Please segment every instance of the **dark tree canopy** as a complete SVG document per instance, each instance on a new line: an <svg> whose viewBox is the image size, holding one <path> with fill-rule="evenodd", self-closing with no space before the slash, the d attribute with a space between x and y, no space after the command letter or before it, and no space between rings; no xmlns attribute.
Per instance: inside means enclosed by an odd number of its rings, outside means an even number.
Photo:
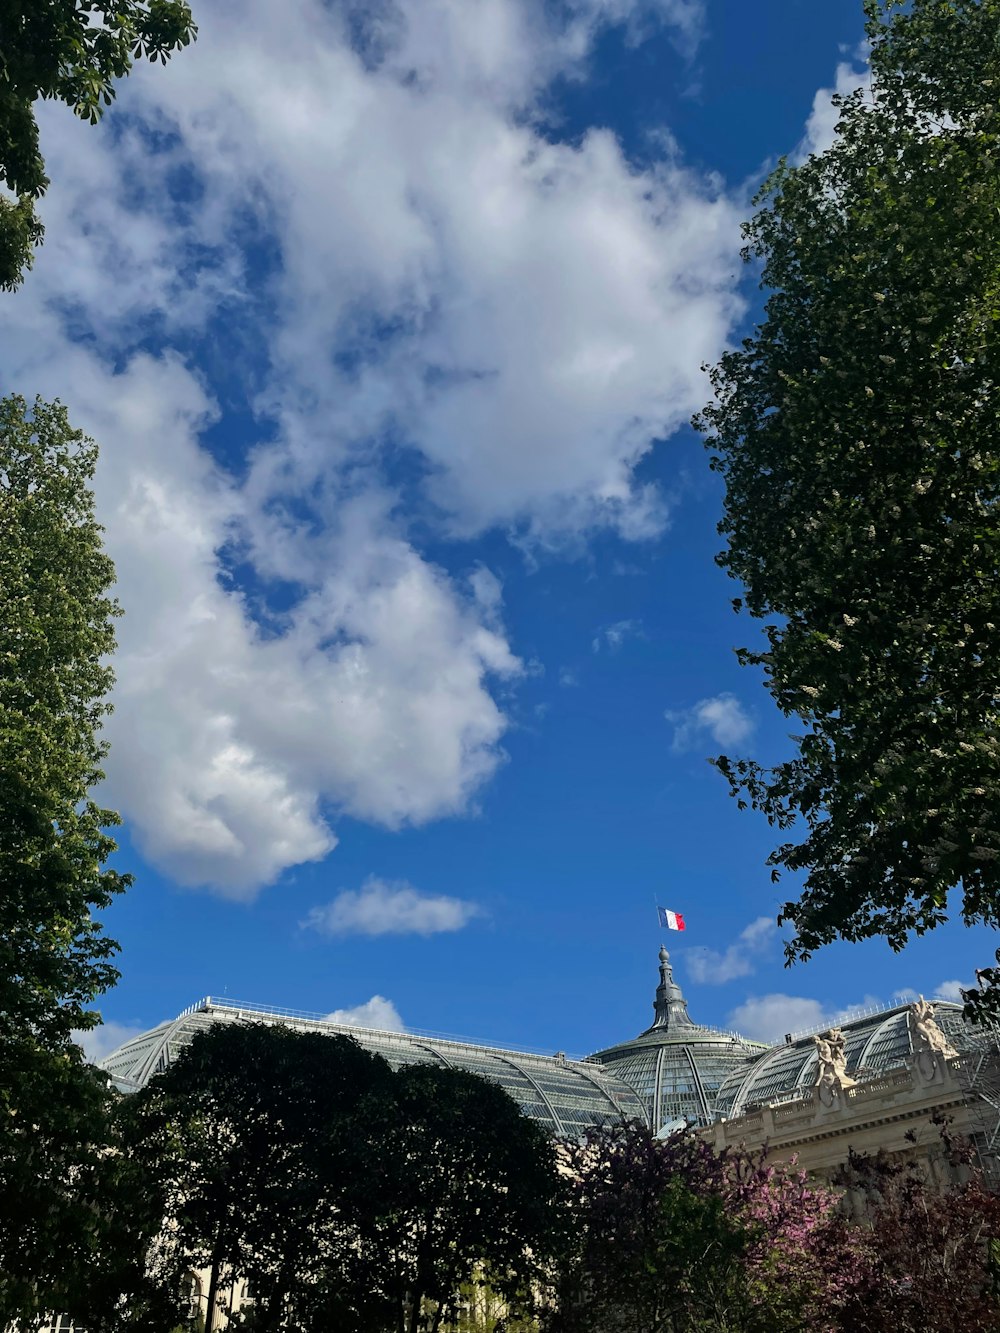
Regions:
<svg viewBox="0 0 1000 1333"><path fill-rule="evenodd" d="M951 1333L954 1329L1000 1331L1000 1197L994 1183L984 1180L971 1145L951 1135L945 1122L939 1124L945 1160L967 1179L945 1193L930 1186L919 1161L852 1153L835 1178L838 1185L865 1199L865 1213L855 1229L862 1278L853 1289L842 1316L843 1333Z"/></svg>
<svg viewBox="0 0 1000 1333"><path fill-rule="evenodd" d="M40 99L61 100L80 117L95 124L115 96L115 82L128 74L135 59L165 62L171 52L190 43L196 32L186 0L0 0L0 185L5 183L12 195L0 195L0 288L14 289L32 263L32 249L42 239L42 227L35 216L32 201L43 195L48 184L33 105Z"/></svg>
<svg viewBox="0 0 1000 1333"><path fill-rule="evenodd" d="M143 1317L147 1308L173 1300L179 1318L184 1274L199 1267L210 1274L201 1309L213 1309L234 1276L250 1283L255 1297L234 1325L259 1333L303 1333L341 1327L362 1333L432 1333L455 1316L460 1288L486 1283L513 1310L528 1309L558 1229L561 1186L550 1141L499 1086L464 1071L420 1065L393 1072L385 1061L346 1038L262 1024L230 1023L199 1033L169 1068L123 1105L125 1155L165 1223L146 1278L135 1283L128 1302Z"/></svg>
<svg viewBox="0 0 1000 1333"><path fill-rule="evenodd" d="M86 1064L80 1049L68 1041L54 1051L29 1036L0 1035L0 1328L16 1322L21 1328L34 1328L39 1315L59 1309L94 1310L102 1282L94 1280L111 1253L126 1253L114 1212L116 1160L109 1152L108 1091L105 1077Z"/></svg>
<svg viewBox="0 0 1000 1333"><path fill-rule="evenodd" d="M505 1299L511 1319L531 1310L561 1229L562 1186L550 1140L539 1124L523 1115L511 1097L498 1085L478 1075L457 1069L421 1064L400 1068L373 1147L373 1189L382 1202L369 1241L370 1268L395 1315L391 1328L401 1333L434 1333L456 1320L459 1289L471 1283L484 1285Z"/></svg>
<svg viewBox="0 0 1000 1333"><path fill-rule="evenodd" d="M360 1330L365 1326L363 1312L352 1305L360 1224L370 1204L368 1142L362 1126L391 1093L390 1066L345 1037L296 1032L278 1025L224 1023L196 1036L175 1062L123 1106L128 1152L167 1223L151 1269L152 1289L178 1297L186 1271L204 1267L210 1275L205 1305L210 1310L222 1292L224 1274L251 1282L257 1301L255 1328L271 1330L308 1328L321 1298L330 1303L331 1288L342 1297L337 1315Z"/></svg>
<svg viewBox="0 0 1000 1333"><path fill-rule="evenodd" d="M792 757L771 767L723 756L715 761L740 799L765 813L774 827L802 831L772 852L773 878L788 870L804 874L802 894L782 909L796 931L788 956L803 958L830 940L884 936L895 950L946 919L951 891L959 887L957 910L966 923L1000 924L1000 294L1000 4L994 0L866 0L872 85L842 98L834 146L798 166L782 163L761 192L762 209L745 228L748 258L763 260L762 286L769 294L764 323L711 371L716 400L698 419L726 487L722 566L746 588L741 604L765 623L766 646L739 652L742 662L759 667L780 710L799 724Z"/></svg>

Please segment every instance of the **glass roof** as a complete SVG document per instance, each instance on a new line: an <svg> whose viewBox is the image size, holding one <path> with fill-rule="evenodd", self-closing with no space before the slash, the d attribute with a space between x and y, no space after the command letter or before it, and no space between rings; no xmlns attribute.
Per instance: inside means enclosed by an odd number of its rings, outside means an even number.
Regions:
<svg viewBox="0 0 1000 1333"><path fill-rule="evenodd" d="M298 1029L338 1033L355 1038L364 1048L382 1055L394 1069L410 1063L435 1062L484 1075L504 1087L525 1113L559 1136L580 1137L593 1126L626 1120L646 1120L644 1103L631 1086L608 1071L558 1055L532 1054L406 1033L395 1033L334 1023L318 1015L307 1015L208 998L191 1007L177 1018L131 1040L100 1062L122 1091L136 1090L169 1065L194 1035L212 1023L242 1021L282 1023Z"/></svg>
<svg viewBox="0 0 1000 1333"><path fill-rule="evenodd" d="M716 1106L717 1117L732 1118L741 1115L749 1108L800 1095L815 1082L817 1058L813 1036L809 1034L773 1048L761 1057L748 1069L734 1070L719 1091ZM912 1051L907 1015L909 1006L903 1005L874 1014L843 1022L840 1026L845 1038L848 1074L859 1080L887 1068L900 1065ZM977 1049L984 1038L963 1021L961 1005L936 1000L933 1004L935 1021L958 1051Z"/></svg>
<svg viewBox="0 0 1000 1333"><path fill-rule="evenodd" d="M674 978L667 950L660 948L660 981L654 1002L654 1021L651 1027L632 1040L589 1056L588 1061L598 1064L631 1087L642 1100L646 1119L659 1133L686 1121L705 1126L715 1119L718 1090L734 1071L743 1071L768 1048L761 1043L749 1042L738 1034L697 1025L688 1014L686 1001Z"/></svg>

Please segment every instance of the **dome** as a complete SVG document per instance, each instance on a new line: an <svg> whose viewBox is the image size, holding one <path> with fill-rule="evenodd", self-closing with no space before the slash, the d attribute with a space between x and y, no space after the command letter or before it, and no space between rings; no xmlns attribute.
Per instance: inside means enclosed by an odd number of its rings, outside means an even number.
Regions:
<svg viewBox="0 0 1000 1333"><path fill-rule="evenodd" d="M414 1034L371 1029L335 1023L321 1016L206 998L173 1019L129 1041L99 1063L122 1091L135 1091L168 1066L199 1031L217 1022L247 1022L282 1023L297 1029L349 1036L367 1050L383 1056L393 1068L412 1063L437 1063L481 1074L503 1087L526 1114L560 1137L580 1137L593 1126L644 1118L644 1107L632 1087L616 1078L612 1071L596 1070L592 1065L560 1055L533 1054Z"/></svg>
<svg viewBox="0 0 1000 1333"><path fill-rule="evenodd" d="M660 982L655 995L653 1024L636 1038L586 1057L634 1089L642 1101L648 1121L658 1133L688 1122L706 1126L716 1118L716 1102L720 1087L729 1077L743 1070L769 1048L763 1044L749 1041L736 1034L698 1025L690 1018L682 991L674 980L668 952L660 948Z"/></svg>
<svg viewBox="0 0 1000 1333"><path fill-rule="evenodd" d="M717 1117L732 1119L755 1107L798 1097L815 1082L817 1065L816 1047L811 1033L772 1048L748 1069L732 1072L719 1092L716 1107ZM892 1067L901 1065L912 1050L908 1019L909 1003L843 1021L838 1025L844 1036L847 1074L859 1081ZM985 1036L970 1027L962 1018L962 1005L944 1001L932 1001L935 1022L957 1051L981 1050Z"/></svg>

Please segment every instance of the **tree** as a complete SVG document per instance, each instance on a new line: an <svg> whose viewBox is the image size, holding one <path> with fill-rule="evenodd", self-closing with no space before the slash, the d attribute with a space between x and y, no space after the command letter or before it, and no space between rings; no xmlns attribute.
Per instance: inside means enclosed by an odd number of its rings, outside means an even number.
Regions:
<svg viewBox="0 0 1000 1333"><path fill-rule="evenodd" d="M685 1333L738 1330L742 1333L803 1333L833 1329L837 1312L858 1279L854 1248L832 1192L810 1186L802 1174L772 1169L764 1158L743 1153L716 1154L702 1138L682 1131L660 1141L636 1125L596 1132L582 1143L566 1145L566 1163L572 1182L572 1244L560 1267L555 1303L545 1322L547 1333Z"/></svg>
<svg viewBox="0 0 1000 1333"><path fill-rule="evenodd" d="M334 1308L344 1325L361 1331L371 1326L366 1292L359 1289L357 1260L362 1225L374 1205L370 1182L372 1165L365 1126L391 1093L390 1066L348 1038L296 1031L279 1025L226 1023L197 1034L173 1064L123 1105L126 1151L144 1179L144 1190L164 1222L151 1266L152 1287L165 1298L180 1301L185 1273L193 1268L209 1270L205 1322L234 1278L250 1282L256 1302L244 1325L264 1333L325 1327L316 1307Z"/></svg>
<svg viewBox="0 0 1000 1333"><path fill-rule="evenodd" d="M38 99L57 99L67 104L80 117L95 124L115 96L115 81L128 74L136 57L166 63L168 55L191 41L197 32L186 0L0 0L0 183L5 182L14 197L0 195L0 287L13 290L33 263L32 250L42 239L43 229L34 212L33 202L43 194L49 183L40 149L34 105Z"/></svg>
<svg viewBox="0 0 1000 1333"><path fill-rule="evenodd" d="M554 1148L541 1126L524 1116L504 1089L478 1075L457 1069L422 1064L402 1067L396 1074L394 1093L374 1131L371 1187L379 1208L364 1248L370 1276L392 1309L394 1333L433 1333L456 1322L463 1287L487 1288L502 1299L512 1322L532 1309L537 1288L544 1282L562 1222L563 1187L555 1163Z"/></svg>
<svg viewBox="0 0 1000 1333"><path fill-rule="evenodd" d="M56 1051L29 1037L20 1039L7 1035L0 1043L0 1262L0 1326L35 1327L39 1316L51 1311L97 1309L104 1294L94 1272L99 1261L113 1251L123 1262L128 1249L118 1225L115 1159L110 1155L107 1079L85 1063L80 1049L68 1042Z"/></svg>
<svg viewBox="0 0 1000 1333"><path fill-rule="evenodd" d="M1000 566L1000 414L1000 256L996 228L1000 196L1000 4L994 0L865 0L872 84L838 100L840 118L834 145L796 167L783 162L760 193L764 206L746 226L746 258L763 260L762 287L769 292L763 324L710 372L716 397L698 421L726 487L721 564L747 591L734 604L764 622L765 645L737 653L742 662L759 668L782 713L800 723L792 757L769 768L748 759L716 758L735 795L784 831L800 820L801 841L785 841L771 853L772 879L787 871L804 873L802 893L780 915L796 929L787 957L803 959L832 939L884 936L895 950L946 919L949 892L961 885L959 911L965 923L1000 924L1000 625L995 592Z"/></svg>
<svg viewBox="0 0 1000 1333"><path fill-rule="evenodd" d="M839 1185L864 1197L866 1206L857 1231L864 1262L864 1277L841 1313L843 1333L952 1333L953 1329L999 1330L1000 1322L1000 1195L987 1188L968 1144L951 1136L942 1124L943 1159L966 1179L945 1192L929 1183L918 1162L852 1153L837 1177Z"/></svg>
<svg viewBox="0 0 1000 1333"><path fill-rule="evenodd" d="M141 1327L152 1291L182 1314L184 1276L192 1269L207 1269L206 1311L213 1312L233 1279L249 1282L254 1300L232 1323L255 1333L310 1333L340 1326L358 1333L414 1333L439 1329L456 1315L464 1287L489 1287L513 1317L532 1306L532 1284L550 1256L562 1191L550 1142L500 1087L451 1067L412 1066L393 1074L385 1061L346 1038L259 1024L226 1023L197 1034L169 1068L123 1104L123 1151L143 1182L139 1189L163 1223L146 1275L127 1296Z"/></svg>
<svg viewBox="0 0 1000 1333"><path fill-rule="evenodd" d="M86 1005L118 979L110 960L117 948L93 917L132 881L106 864L116 845L104 830L120 822L118 815L97 805L88 793L105 776L99 767L108 747L99 734L114 676L107 660L115 645L113 620L120 608L107 594L114 582L114 566L103 550L90 484L98 457L95 443L70 426L63 406L36 401L30 414L22 397L0 400L0 1025L0 1034L32 1035L50 1046L100 1020Z"/></svg>
<svg viewBox="0 0 1000 1333"><path fill-rule="evenodd" d="M12 397L0 401L0 1322L60 1306L52 1303L86 1259L99 1230L87 1189L106 1144L106 1080L86 1067L70 1033L100 1021L88 1005L118 978L110 960L118 946L104 934L94 915L131 881L105 864L116 846L105 830L119 818L90 799L106 747L99 736L113 674L106 660L114 645L113 565L103 551L90 486L96 460L96 445L70 426L62 406Z"/></svg>

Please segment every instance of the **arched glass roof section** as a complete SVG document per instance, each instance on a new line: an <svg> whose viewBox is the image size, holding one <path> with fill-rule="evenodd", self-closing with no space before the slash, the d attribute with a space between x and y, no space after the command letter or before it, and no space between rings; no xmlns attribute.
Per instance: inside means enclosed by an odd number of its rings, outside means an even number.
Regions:
<svg viewBox="0 0 1000 1333"><path fill-rule="evenodd" d="M394 1069L410 1063L437 1063L481 1074L502 1086L529 1116L560 1137L581 1137L594 1126L632 1120L646 1121L644 1103L629 1084L608 1071L558 1055L540 1055L409 1033L398 1033L334 1023L320 1016L208 998L173 1019L126 1043L100 1062L121 1091L133 1091L145 1085L151 1077L165 1070L195 1035L215 1022L250 1022L283 1023L297 1029L346 1035L358 1041L361 1046L384 1057Z"/></svg>
<svg viewBox="0 0 1000 1333"><path fill-rule="evenodd" d="M732 1072L718 1093L716 1110L718 1118L735 1118L751 1108L799 1096L815 1082L817 1057L812 1034L804 1034L789 1042L772 1048L747 1069ZM912 1053L907 1003L883 1011L844 1021L839 1026L844 1035L848 1074L860 1081L901 1063ZM959 1052L980 1049L985 1036L963 1021L961 1005L945 1001L932 1001L935 1021Z"/></svg>
<svg viewBox="0 0 1000 1333"><path fill-rule="evenodd" d="M746 1040L738 1034L709 1028L695 1023L688 1014L686 1000L674 979L667 949L660 948L660 981L654 1002L654 1021L651 1027L632 1040L595 1053L587 1058L631 1087L642 1101L648 1123L659 1133L689 1122L704 1126L716 1119L716 1103L720 1088L735 1071L743 1071L768 1048L763 1044Z"/></svg>

